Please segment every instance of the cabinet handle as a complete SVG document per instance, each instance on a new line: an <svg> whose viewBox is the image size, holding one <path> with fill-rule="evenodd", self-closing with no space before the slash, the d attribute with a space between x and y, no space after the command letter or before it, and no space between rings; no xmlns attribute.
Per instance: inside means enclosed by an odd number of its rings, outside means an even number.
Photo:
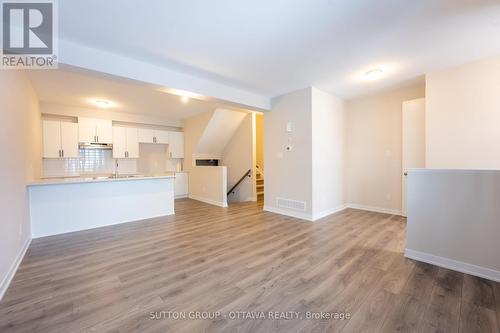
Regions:
<svg viewBox="0 0 500 333"><path fill-rule="evenodd" d="M64 156L64 150L61 150L61 154L63 158Z"/></svg>
<svg viewBox="0 0 500 333"><path fill-rule="evenodd" d="M128 151L125 152L125 157L128 157Z"/></svg>
<svg viewBox="0 0 500 333"><path fill-rule="evenodd" d="M58 150L58 157L61 157L61 150Z"/></svg>
<svg viewBox="0 0 500 333"><path fill-rule="evenodd" d="M172 158L172 152L170 152L170 158Z"/></svg>
<svg viewBox="0 0 500 333"><path fill-rule="evenodd" d="M97 142L99 142L99 137L97 135Z"/></svg>
<svg viewBox="0 0 500 333"><path fill-rule="evenodd" d="M153 137L153 143L156 143L156 137Z"/></svg>

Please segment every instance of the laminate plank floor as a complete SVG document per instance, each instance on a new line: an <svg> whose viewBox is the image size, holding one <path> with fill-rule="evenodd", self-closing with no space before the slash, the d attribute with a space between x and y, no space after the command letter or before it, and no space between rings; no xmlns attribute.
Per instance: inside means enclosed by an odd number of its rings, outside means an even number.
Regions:
<svg viewBox="0 0 500 333"><path fill-rule="evenodd" d="M334 332L499 332L500 308L500 284L407 259L403 256L406 234L406 221L403 217L349 209L312 223L262 211L260 203L241 203L222 208L187 199L176 201L176 215L33 240L0 306L0 332Z"/></svg>

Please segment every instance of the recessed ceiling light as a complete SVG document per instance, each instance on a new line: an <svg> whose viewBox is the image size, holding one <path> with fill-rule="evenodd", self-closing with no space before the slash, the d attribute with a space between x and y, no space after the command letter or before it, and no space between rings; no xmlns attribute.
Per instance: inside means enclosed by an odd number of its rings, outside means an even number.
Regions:
<svg viewBox="0 0 500 333"><path fill-rule="evenodd" d="M105 100L96 100L95 102L96 106L97 106L101 108L106 108L110 106L110 102Z"/></svg>
<svg viewBox="0 0 500 333"><path fill-rule="evenodd" d="M365 78L368 80L377 80L381 78L383 74L383 70L381 69L374 69L365 73Z"/></svg>
<svg viewBox="0 0 500 333"><path fill-rule="evenodd" d="M185 96L182 96L181 99L182 103L187 103L189 101L189 97Z"/></svg>

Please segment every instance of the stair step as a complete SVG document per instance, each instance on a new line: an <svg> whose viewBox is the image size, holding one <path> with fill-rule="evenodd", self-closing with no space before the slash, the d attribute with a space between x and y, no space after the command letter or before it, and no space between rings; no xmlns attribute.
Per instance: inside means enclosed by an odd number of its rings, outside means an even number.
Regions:
<svg viewBox="0 0 500 333"><path fill-rule="evenodd" d="M262 185L258 185L256 186L258 190L259 189L263 189L264 187L263 183Z"/></svg>
<svg viewBox="0 0 500 333"><path fill-rule="evenodd" d="M257 195L264 195L264 191L259 191L261 192L257 192Z"/></svg>

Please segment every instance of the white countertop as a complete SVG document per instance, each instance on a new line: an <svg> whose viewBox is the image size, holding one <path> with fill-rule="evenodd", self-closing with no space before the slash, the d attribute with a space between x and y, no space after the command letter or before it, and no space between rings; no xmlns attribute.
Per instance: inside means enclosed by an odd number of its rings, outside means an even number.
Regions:
<svg viewBox="0 0 500 333"><path fill-rule="evenodd" d="M47 178L34 181L27 184L27 186L50 185L70 184L85 183L108 182L127 181L150 180L156 179L160 179L175 178L175 173L172 172L161 175L142 176L134 176L130 177L122 176L117 178L99 177L79 177L57 178Z"/></svg>

